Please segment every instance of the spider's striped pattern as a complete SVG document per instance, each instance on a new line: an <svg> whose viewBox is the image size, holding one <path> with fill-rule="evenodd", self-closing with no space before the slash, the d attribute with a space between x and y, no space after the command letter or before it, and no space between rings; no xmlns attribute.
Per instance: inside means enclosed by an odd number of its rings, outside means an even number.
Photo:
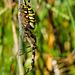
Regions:
<svg viewBox="0 0 75 75"><path fill-rule="evenodd" d="M29 29L34 29L35 27L35 15L33 10L30 6L26 4L22 4L21 6L20 13L23 24L23 25L26 29L31 28Z"/></svg>
<svg viewBox="0 0 75 75"><path fill-rule="evenodd" d="M25 74L24 75L26 74L33 69L32 68L34 67L34 59L35 59L35 48L36 48L35 43L36 43L36 37L34 36L31 31L32 30L35 28L35 14L32 8L31 8L32 7L26 4L26 2L24 4L22 4L19 12L19 15L21 16L22 24L25 32L24 33L25 33L24 38L26 38L26 39L29 38L30 39L30 38L33 38L33 40L31 41L33 43L34 42L34 44L31 45L32 51L34 51L32 52L32 62L31 62L31 65L30 68L29 67ZM27 1L30 3L30 0ZM33 40L35 40L33 41Z"/></svg>

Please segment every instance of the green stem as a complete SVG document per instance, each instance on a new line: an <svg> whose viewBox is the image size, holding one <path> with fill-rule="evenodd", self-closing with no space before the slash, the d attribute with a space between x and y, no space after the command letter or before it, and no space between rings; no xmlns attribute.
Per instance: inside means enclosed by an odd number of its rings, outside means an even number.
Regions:
<svg viewBox="0 0 75 75"><path fill-rule="evenodd" d="M67 4L68 11L71 19L73 30L74 28L74 33L75 31L75 24L73 16L71 10L68 0L66 0Z"/></svg>
<svg viewBox="0 0 75 75"><path fill-rule="evenodd" d="M43 2L43 5L47 7L46 8L50 9L54 12L58 14L64 18L68 20L71 18L67 15L66 15L58 10L54 7L53 8L50 4Z"/></svg>

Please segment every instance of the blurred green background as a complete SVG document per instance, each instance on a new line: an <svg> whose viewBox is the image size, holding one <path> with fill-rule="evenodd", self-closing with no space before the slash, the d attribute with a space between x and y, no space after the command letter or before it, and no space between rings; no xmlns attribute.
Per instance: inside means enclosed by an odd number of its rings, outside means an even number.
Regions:
<svg viewBox="0 0 75 75"><path fill-rule="evenodd" d="M36 17L36 26L34 32L35 36L36 34L37 42L37 47L35 59L35 68L30 72L26 75L75 75L75 0L37 0L31 0L31 2L30 4L34 11L35 11ZM25 57L26 56L22 56L20 59L20 63L18 66L18 57L17 59L18 50L19 44L18 46L19 40L19 30L18 13L18 0L0 0L0 75L22 75L21 71L22 72L25 73L25 69L23 65L23 61ZM29 67L29 65L31 61L31 55L30 53L26 54L28 55L25 62L25 66ZM19 66L21 66L21 70L19 72Z"/></svg>

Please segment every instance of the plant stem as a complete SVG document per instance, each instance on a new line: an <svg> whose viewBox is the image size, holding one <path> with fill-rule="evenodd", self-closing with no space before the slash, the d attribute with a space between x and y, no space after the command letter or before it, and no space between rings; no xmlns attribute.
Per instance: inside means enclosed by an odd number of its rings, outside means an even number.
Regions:
<svg viewBox="0 0 75 75"><path fill-rule="evenodd" d="M19 48L20 50L21 49L22 45L21 43L22 39L21 41L22 32L22 28L21 19L19 13L19 9L23 0L17 0L19 1L18 12L19 25ZM23 72L21 63L21 59L19 55L20 53L20 51L19 49L18 53L18 66L20 75L23 75Z"/></svg>

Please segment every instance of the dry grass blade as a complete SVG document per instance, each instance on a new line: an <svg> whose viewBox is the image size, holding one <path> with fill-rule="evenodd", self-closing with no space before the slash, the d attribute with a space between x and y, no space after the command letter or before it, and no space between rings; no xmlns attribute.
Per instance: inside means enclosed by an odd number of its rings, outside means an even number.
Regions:
<svg viewBox="0 0 75 75"><path fill-rule="evenodd" d="M9 8L5 8L0 11L0 15L1 15Z"/></svg>

